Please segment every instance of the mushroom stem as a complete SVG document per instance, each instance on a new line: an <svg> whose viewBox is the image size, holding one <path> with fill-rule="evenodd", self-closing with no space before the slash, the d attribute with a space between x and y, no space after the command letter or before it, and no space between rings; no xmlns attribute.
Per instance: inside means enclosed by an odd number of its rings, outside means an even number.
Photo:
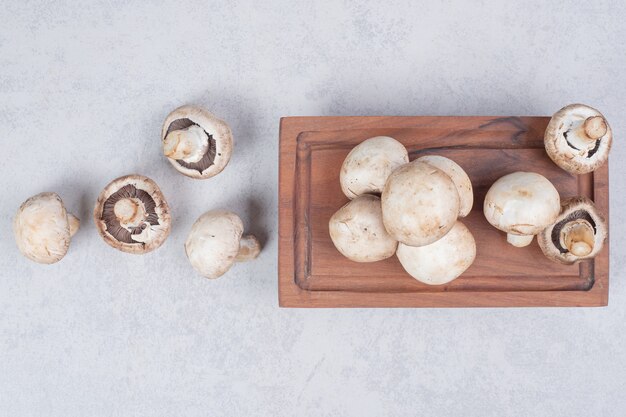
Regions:
<svg viewBox="0 0 626 417"><path fill-rule="evenodd" d="M529 245L532 241L534 237L534 235L520 235L509 233L507 235L507 242L512 245L516 247L524 247Z"/></svg>
<svg viewBox="0 0 626 417"><path fill-rule="evenodd" d="M594 116L588 118L583 122L581 126L583 135L580 135L587 138L591 141L595 141L605 135L607 131L607 127L606 122L602 116Z"/></svg>
<svg viewBox="0 0 626 417"><path fill-rule="evenodd" d="M144 219L145 215L143 207L143 203L139 200L135 198L124 198L116 202L114 206L114 213L116 217L120 223L129 224L135 224L139 222Z"/></svg>
<svg viewBox="0 0 626 417"><path fill-rule="evenodd" d="M80 225L80 221L77 217L70 213L67 213L67 216L69 225L70 233L70 237L73 237L79 229Z"/></svg>
<svg viewBox="0 0 626 417"><path fill-rule="evenodd" d="M255 259L259 254L261 250L261 246L258 240L255 236L251 235L246 235L241 238L239 247L239 251L235 259L238 262L243 262Z"/></svg>
<svg viewBox="0 0 626 417"><path fill-rule="evenodd" d="M589 255L594 248L595 236L593 228L589 222L583 219L579 219L565 225L561 231L560 236L561 244L573 254L580 257Z"/></svg>
<svg viewBox="0 0 626 417"><path fill-rule="evenodd" d="M169 158L176 160L182 160L188 163L192 163L200 161L206 153L208 149L208 137L204 129L197 125L192 125L187 128L179 130L174 130L168 133L163 142L163 150L165 155Z"/></svg>

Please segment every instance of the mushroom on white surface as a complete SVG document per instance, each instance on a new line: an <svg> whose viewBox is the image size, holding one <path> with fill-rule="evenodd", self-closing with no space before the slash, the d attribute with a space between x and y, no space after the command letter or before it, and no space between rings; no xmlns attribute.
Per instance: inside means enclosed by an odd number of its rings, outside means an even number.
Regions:
<svg viewBox="0 0 626 417"><path fill-rule="evenodd" d="M233 143L232 133L228 124L202 108L190 105L186 105L176 109L169 114L164 122L161 135L164 154L172 165L180 172L186 176L198 179L204 179L212 177L218 174L225 168L229 161L232 153Z"/></svg>
<svg viewBox="0 0 626 417"><path fill-rule="evenodd" d="M574 197L563 200L561 212L554 223L544 229L538 236L538 241L543 253L550 259L565 264L572 264L579 261L595 257L602 249L608 230L604 219L591 200L585 197Z"/></svg>
<svg viewBox="0 0 626 417"><path fill-rule="evenodd" d="M532 172L515 172L499 178L491 187L485 197L483 209L485 216L489 223L498 229L507 233L507 241L514 246L522 247L529 245L532 241L533 237L555 221L560 211L560 200L559 193L550 181L540 174Z"/></svg>
<svg viewBox="0 0 626 417"><path fill-rule="evenodd" d="M471 211L473 204L473 187L469 177L462 167L452 160L443 156L435 155L427 155L419 158L416 160L418 161L426 163L439 169L446 173L452 180L456 187L460 198L459 217L466 217Z"/></svg>
<svg viewBox="0 0 626 417"><path fill-rule="evenodd" d="M44 192L31 197L20 206L13 222L14 235L18 248L23 255L34 262L45 264L50 264L60 261L68 251L71 238L77 231L80 225L80 220L67 211L61 199L55 192Z"/></svg>
<svg viewBox="0 0 626 417"><path fill-rule="evenodd" d="M160 247L169 235L171 224L171 217L168 205L161 191L156 183L148 177L134 174L121 177L114 180L105 187L98 197L94 211L94 219L97 229L106 243L115 248L124 252L136 254L143 254Z"/></svg>
<svg viewBox="0 0 626 417"><path fill-rule="evenodd" d="M402 144L393 138L385 136L378 136L366 140L352 149L343 162L340 172L340 185L344 194L351 199L363 194L380 194L389 175L398 167L409 162L407 150Z"/></svg>
<svg viewBox="0 0 626 417"><path fill-rule="evenodd" d="M414 161L398 168L390 175L385 185L381 198L382 204L383 222L386 230L395 240L410 246L422 246L430 244L438 240L451 230L455 223L459 214L460 198L453 180L442 170L424 162Z"/></svg>
<svg viewBox="0 0 626 417"><path fill-rule="evenodd" d="M597 109L581 104L571 104L561 109L553 115L546 129L544 136L544 145L549 156L559 167L573 174L585 174L595 170L605 163L608 157L612 142L612 130L604 117Z"/></svg>
<svg viewBox="0 0 626 417"><path fill-rule="evenodd" d="M199 217L193 225L185 244L185 250L188 258L194 269L207 278L218 278L227 272L235 262L248 261L254 259L259 255L261 248L259 241L252 235L243 236L243 223L239 216L232 212L220 210L214 210L206 213Z"/></svg>
<svg viewBox="0 0 626 417"><path fill-rule="evenodd" d="M456 221L452 229L444 236L435 242L425 246L417 247L399 244L396 254L403 268L415 279L428 285L439 285L447 283L458 277L473 264L476 254L476 244L473 236L467 227L461 221Z"/></svg>
<svg viewBox="0 0 626 417"><path fill-rule="evenodd" d="M380 198L374 195L365 194L355 198L339 209L331 218L329 222L329 231L331 239L340 253L349 259L356 262L372 262L382 260L393 256L399 243L389 235L385 229L382 220L382 212Z"/></svg>

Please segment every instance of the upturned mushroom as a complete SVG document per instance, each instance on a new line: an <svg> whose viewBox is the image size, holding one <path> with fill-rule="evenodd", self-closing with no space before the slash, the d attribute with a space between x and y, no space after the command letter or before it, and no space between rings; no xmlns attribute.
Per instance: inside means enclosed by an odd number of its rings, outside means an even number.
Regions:
<svg viewBox="0 0 626 417"><path fill-rule="evenodd" d="M425 246L438 240L451 230L456 221L460 211L460 197L455 184L448 174L440 169L421 161L413 161L394 170L388 179L383 190L381 199L382 205L383 222L386 230L394 239L406 245L413 246Z"/></svg>
<svg viewBox="0 0 626 417"><path fill-rule="evenodd" d="M410 246L400 243L396 253L398 259L405 270L415 279L429 285L439 285L447 283L455 279L468 269L475 260L476 252L476 244L473 236L467 227L461 221L456 221L453 227L445 236L433 243L419 247Z"/></svg>
<svg viewBox="0 0 626 417"><path fill-rule="evenodd" d="M441 170L449 176L452 180L457 189L459 196L459 217L466 217L471 211L473 204L473 187L470 179L466 172L457 163L450 159L439 155L426 155L417 159L417 161L424 162Z"/></svg>
<svg viewBox="0 0 626 417"><path fill-rule="evenodd" d="M352 149L343 162L340 172L340 184L343 192L350 200L362 194L380 194L384 187L386 180L394 169L409 162L408 154L406 148L394 138L383 136L378 136L366 140Z"/></svg>
<svg viewBox="0 0 626 417"><path fill-rule="evenodd" d="M550 181L540 174L532 172L515 172L499 178L490 188L485 197L483 209L485 217L489 223L498 229L507 233L507 241L514 246L521 247L528 246L532 242L533 237L555 221L560 211L560 200L559 193Z"/></svg>
<svg viewBox="0 0 626 417"><path fill-rule="evenodd" d="M612 142L612 131L607 121L599 111L591 107L581 104L571 104L561 109L552 116L544 135L544 144L548 155L559 167L573 174L585 174L595 170L605 163L608 157Z"/></svg>
<svg viewBox="0 0 626 417"><path fill-rule="evenodd" d="M199 179L206 179L217 175L225 168L229 161L232 153L233 143L232 133L228 124L202 108L190 105L186 105L176 109L169 114L164 122L161 135L164 154L176 170L189 177Z"/></svg>
<svg viewBox="0 0 626 417"><path fill-rule="evenodd" d="M258 256L261 250L261 245L255 236L251 235L242 236L244 228L242 220L234 213L222 210L215 210L206 213L199 217L193 225L185 244L185 250L188 258L193 268L206 278L214 279L218 278L227 272L235 262L242 262L254 259Z"/></svg>
<svg viewBox="0 0 626 417"><path fill-rule="evenodd" d="M380 197L373 195L365 194L355 198L342 207L332 216L329 222L329 231L331 239L338 250L342 255L355 262L372 262L382 260L390 257L395 253L398 242L387 233L383 224Z"/></svg>
<svg viewBox="0 0 626 417"><path fill-rule="evenodd" d="M170 233L171 221L170 209L161 191L156 183L149 178L141 175L134 174L121 177L114 180L105 187L98 197L94 211L94 220L97 228L104 241L114 248L127 253L142 254L149 252L161 246Z"/></svg>
<svg viewBox="0 0 626 417"><path fill-rule="evenodd" d="M606 222L590 199L583 197L574 197L563 200L561 204L561 212L554 222L538 234L538 243L546 257L554 261L565 264L572 264L582 260L593 258L602 250L607 234Z"/></svg>
<svg viewBox="0 0 626 417"><path fill-rule="evenodd" d="M44 192L31 197L20 206L13 222L14 235L18 248L23 255L34 262L45 264L50 264L60 261L66 254L69 248L71 238L78 231L80 224L79 219L67 211L61 199L55 192Z"/></svg>

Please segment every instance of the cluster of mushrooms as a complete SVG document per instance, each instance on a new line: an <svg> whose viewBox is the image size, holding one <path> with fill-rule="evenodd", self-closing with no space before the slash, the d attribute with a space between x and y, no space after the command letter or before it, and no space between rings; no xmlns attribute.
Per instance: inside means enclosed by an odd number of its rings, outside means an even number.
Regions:
<svg viewBox="0 0 626 417"><path fill-rule="evenodd" d="M134 254L144 254L160 247L170 234L171 226L170 208L158 185L151 179L142 175L132 174L115 179L104 188L97 199L93 218L100 235L107 244L121 251ZM204 179L215 176L225 168L231 157L233 142L231 130L227 124L202 108L186 105L175 110L168 115L163 125L161 138L163 151L169 162L181 173L191 178ZM185 251L191 264L199 273L208 278L218 278L228 271L234 263L253 259L257 257L261 249L259 241L252 235L243 235L243 222L235 213L221 210L212 210L200 216L193 225L185 243ZM79 229L80 223L79 219L67 211L61 199L56 193L44 192L29 198L20 206L13 223L16 242L21 253L31 260L39 263L50 264L60 261L68 251L71 238Z"/></svg>
<svg viewBox="0 0 626 417"><path fill-rule="evenodd" d="M343 162L340 173L341 190L350 200L329 219L329 232L332 242L342 255L355 262L373 262L387 259L395 254L405 271L418 281L431 285L445 284L455 279L471 266L476 256L476 242L470 230L459 220L471 212L474 197L470 178L458 164L443 156L427 155L410 162L406 148L392 137L379 136L364 141L351 150ZM549 259L566 265L595 257L602 248L608 232L605 220L592 201L585 197L577 196L561 200L559 193L547 178L535 172L513 172L498 179L487 192L483 206L484 216L491 225L507 233L507 241L515 247L528 246L537 234L540 248ZM545 132L544 141L547 154L559 167L575 175L592 172L607 160L612 140L612 132L605 118L596 110L583 104L574 104L565 107L553 115Z"/></svg>

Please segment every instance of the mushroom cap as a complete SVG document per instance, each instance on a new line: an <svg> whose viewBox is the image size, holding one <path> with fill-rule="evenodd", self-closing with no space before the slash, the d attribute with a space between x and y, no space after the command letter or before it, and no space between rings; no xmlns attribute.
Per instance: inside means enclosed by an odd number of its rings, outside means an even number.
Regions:
<svg viewBox="0 0 626 417"><path fill-rule="evenodd" d="M543 230L537 237L539 245L545 256L554 261L566 264L572 264L582 260L594 258L602 249L608 233L608 229L604 218L591 200L585 197L580 196L566 199L561 202L561 212L554 222ZM585 256L578 256L572 253L566 248L561 245L560 236L561 229L569 223L578 221L580 220L588 222L592 227L594 231L594 243L591 252Z"/></svg>
<svg viewBox="0 0 626 417"><path fill-rule="evenodd" d="M228 124L204 109L193 105L184 105L171 112L166 118L163 125L161 137L162 143L170 131L184 129L194 125L201 127L209 138L208 150L200 161L192 163L188 163L182 160L167 158L172 165L180 172L189 177L199 179L207 179L220 173L227 165L231 157L233 146L233 139L231 130Z"/></svg>
<svg viewBox="0 0 626 417"><path fill-rule="evenodd" d="M473 236L467 227L461 221L456 221L452 229L443 237L430 245L415 247L399 244L396 254L403 268L415 279L428 285L438 285L448 283L462 274L474 261L476 254L476 244Z"/></svg>
<svg viewBox="0 0 626 417"><path fill-rule="evenodd" d="M540 174L532 172L515 172L502 177L495 182L488 191L485 197L483 209L486 218L490 224L502 231L516 235L536 235L555 220L560 210L560 200L559 193L550 181Z"/></svg>
<svg viewBox="0 0 626 417"><path fill-rule="evenodd" d="M388 233L396 240L410 246L422 246L430 244L441 238L452 229L459 214L460 200L455 184L449 176L441 170L429 164L419 161L414 161L398 168L390 175L384 188L381 199L382 203L383 223Z"/></svg>
<svg viewBox="0 0 626 417"><path fill-rule="evenodd" d="M70 226L66 209L61 199L55 192L44 192L31 197L20 206L13 222L14 235L18 248L22 254L32 261L44 264L52 264L62 259L68 251L70 243Z"/></svg>
<svg viewBox="0 0 626 417"><path fill-rule="evenodd" d="M459 217L466 217L471 211L473 204L473 187L469 177L462 167L452 160L443 156L435 155L427 155L419 158L417 160L438 168L447 174L453 181L457 189L460 200Z"/></svg>
<svg viewBox="0 0 626 417"><path fill-rule="evenodd" d="M220 277L229 270L235 261L240 247L240 242L243 231L243 223L239 216L232 212L221 210L215 210L205 213L199 217L193 225L185 243L185 250L188 258L193 268L205 277L213 279Z"/></svg>
<svg viewBox="0 0 626 417"><path fill-rule="evenodd" d="M409 162L408 154L406 148L394 138L383 136L379 136L367 139L352 149L343 162L340 173L340 184L344 194L351 199L363 194L381 194L388 176L398 167Z"/></svg>
<svg viewBox="0 0 626 417"><path fill-rule="evenodd" d="M552 117L546 129L544 136L544 144L548 155L559 167L571 173L580 174L592 172L604 164L608 157L612 142L612 131L603 115L597 110L583 104L571 104L557 111ZM578 134L575 129L579 127L589 118L598 116L603 119L606 130L603 136L596 140L594 146L590 149L575 149L572 141L568 142L568 136Z"/></svg>
<svg viewBox="0 0 626 417"><path fill-rule="evenodd" d="M138 174L131 174L115 179L104 188L98 197L94 210L94 221L99 232L106 243L115 248L124 252L136 254L144 254L160 247L169 235L171 226L171 218L169 206L157 184L149 178ZM119 219L120 212L127 210L137 210L132 212L132 220L126 222ZM124 207L124 203L130 201L134 202L128 207Z"/></svg>
<svg viewBox="0 0 626 417"><path fill-rule="evenodd" d="M331 218L329 222L329 230L330 236L335 246L342 255L355 262L372 262L382 260L390 257L395 253L398 242L389 235L385 229L382 220L382 212L380 198L374 195L365 194L355 198L339 209Z"/></svg>

